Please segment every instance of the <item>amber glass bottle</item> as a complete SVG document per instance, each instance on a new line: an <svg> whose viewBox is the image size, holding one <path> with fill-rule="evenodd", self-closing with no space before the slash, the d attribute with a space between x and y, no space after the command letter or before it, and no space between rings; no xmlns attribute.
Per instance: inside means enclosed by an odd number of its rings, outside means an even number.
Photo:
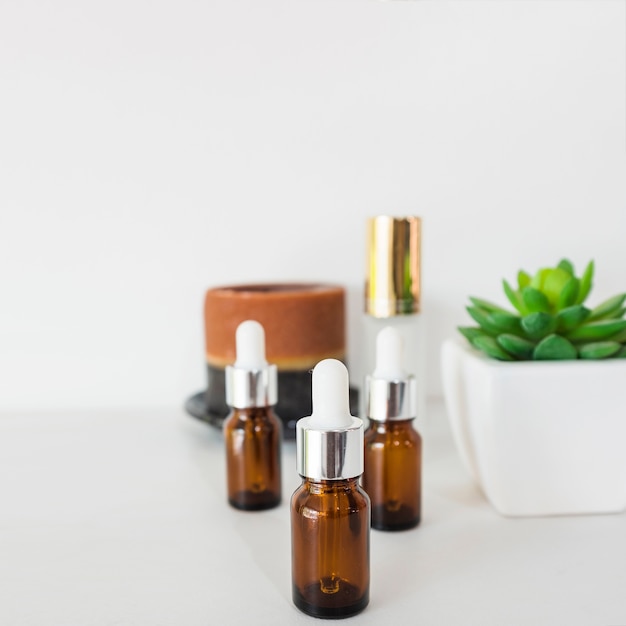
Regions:
<svg viewBox="0 0 626 626"><path fill-rule="evenodd" d="M228 501L233 507L243 510L261 510L277 506L281 500L281 466L280 462L281 422L271 408L277 401L277 374L275 365L268 365L265 359L265 342L263 327L257 321L245 321L237 327L236 338L237 359L234 365L226 367L226 398L231 410L223 425L226 456Z"/></svg>
<svg viewBox="0 0 626 626"><path fill-rule="evenodd" d="M364 471L362 483L371 500L372 512L372 527L381 530L402 530L418 526L421 518L421 468L422 446L421 438L412 425L416 414L416 380L402 369L402 337L394 327L388 327L378 332L376 349L377 360L375 372L366 378L366 411L370 424L364 436Z"/></svg>
<svg viewBox="0 0 626 626"><path fill-rule="evenodd" d="M363 610L369 602L369 536L371 512L368 496L359 485L359 477L363 471L363 421L350 415L348 407L348 377L346 367L337 360L328 359L319 363L313 371L313 414L298 421L296 428L298 473L304 478L302 484L294 493L291 500L292 556L292 591L294 604L302 611L312 616L326 618L339 618L351 616Z"/></svg>
<svg viewBox="0 0 626 626"><path fill-rule="evenodd" d="M384 421L371 420L365 435L365 471L363 477L363 487L371 499L372 515L372 527L381 530L402 530L417 526L421 518L421 437L413 427L413 420Z"/></svg>
<svg viewBox="0 0 626 626"><path fill-rule="evenodd" d="M233 507L244 510L261 510L277 506L281 500L281 468L280 463L281 423L270 407L253 407L245 409L233 409L224 424L223 429L226 445L228 501Z"/></svg>

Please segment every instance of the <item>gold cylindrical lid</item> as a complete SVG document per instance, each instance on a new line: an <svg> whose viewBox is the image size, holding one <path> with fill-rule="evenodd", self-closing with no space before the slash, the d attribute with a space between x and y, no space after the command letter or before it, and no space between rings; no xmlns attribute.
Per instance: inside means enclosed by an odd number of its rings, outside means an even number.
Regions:
<svg viewBox="0 0 626 626"><path fill-rule="evenodd" d="M405 217L377 216L367 220L367 267L365 293L365 312L372 316L382 318L415 313L420 311L420 290L421 217Z"/></svg>

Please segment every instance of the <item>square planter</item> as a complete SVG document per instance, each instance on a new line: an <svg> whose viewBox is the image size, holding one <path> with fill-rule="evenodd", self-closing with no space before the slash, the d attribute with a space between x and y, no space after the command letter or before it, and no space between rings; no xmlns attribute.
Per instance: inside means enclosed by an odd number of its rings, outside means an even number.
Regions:
<svg viewBox="0 0 626 626"><path fill-rule="evenodd" d="M506 516L530 516L621 512L626 508L626 359L595 361L503 362L490 359L464 342L449 339L442 345L442 371L445 400L454 439L463 462L496 510Z"/></svg>

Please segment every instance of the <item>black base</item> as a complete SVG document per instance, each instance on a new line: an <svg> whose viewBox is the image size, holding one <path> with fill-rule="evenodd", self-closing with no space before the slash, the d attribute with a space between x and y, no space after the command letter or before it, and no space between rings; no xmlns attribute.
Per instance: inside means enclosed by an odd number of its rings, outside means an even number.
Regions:
<svg viewBox="0 0 626 626"><path fill-rule="evenodd" d="M283 424L283 435L285 439L295 439L295 425L300 418L310 415L312 411L311 388L311 371L278 372L278 394L279 400L274 409ZM225 401L225 383L224 370L208 365L208 387L206 391L199 392L190 397L185 403L185 410L192 416L220 429L225 418L230 413ZM350 408L353 415L358 415L359 407L359 393L357 389L350 387Z"/></svg>

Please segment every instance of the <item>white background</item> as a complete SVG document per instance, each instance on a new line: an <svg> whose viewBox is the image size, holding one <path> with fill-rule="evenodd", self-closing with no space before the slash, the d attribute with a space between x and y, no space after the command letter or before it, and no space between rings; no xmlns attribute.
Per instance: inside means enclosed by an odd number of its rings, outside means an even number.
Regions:
<svg viewBox="0 0 626 626"><path fill-rule="evenodd" d="M513 278L520 265L531 271L568 255L579 267L594 257L601 279L590 302L626 289L626 3L619 1L551 1L207 0L113 0L106 2L2 0L0 7L0 410L175 405L205 385L201 307L206 287L235 282L293 280L334 281L349 287L350 354L357 354L360 292L363 279L365 217L376 214L418 214L424 217L424 309L428 324L429 392L440 393L438 352L441 340L467 319L463 309L468 294L500 299L500 278Z"/></svg>

